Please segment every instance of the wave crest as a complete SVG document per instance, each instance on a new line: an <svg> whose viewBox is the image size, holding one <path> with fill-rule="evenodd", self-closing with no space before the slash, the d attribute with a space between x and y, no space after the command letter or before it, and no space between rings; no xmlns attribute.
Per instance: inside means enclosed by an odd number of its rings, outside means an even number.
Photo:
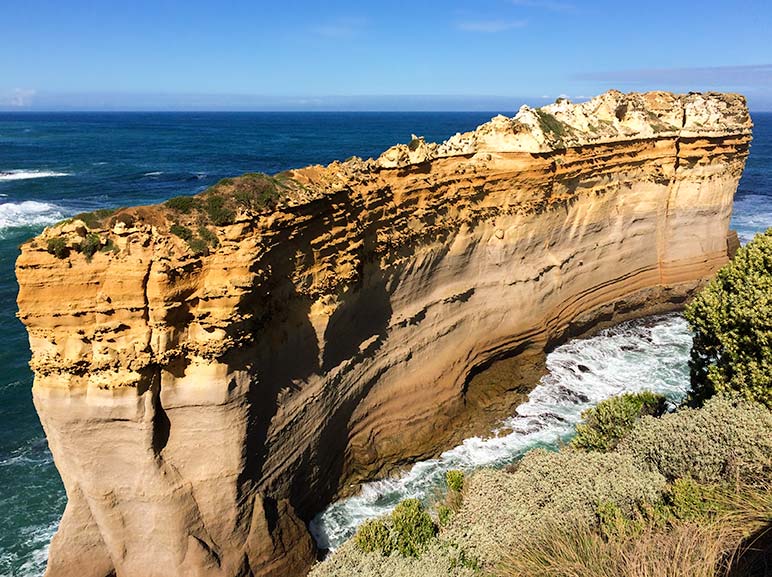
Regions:
<svg viewBox="0 0 772 577"><path fill-rule="evenodd" d="M0 232L6 229L33 226L38 226L52 224L65 218L62 208L56 205L37 201L23 201L18 203L10 202L0 204Z"/></svg>
<svg viewBox="0 0 772 577"><path fill-rule="evenodd" d="M0 181L10 181L57 177L70 176L70 173L52 171L38 170L11 170L9 171L0 171Z"/></svg>

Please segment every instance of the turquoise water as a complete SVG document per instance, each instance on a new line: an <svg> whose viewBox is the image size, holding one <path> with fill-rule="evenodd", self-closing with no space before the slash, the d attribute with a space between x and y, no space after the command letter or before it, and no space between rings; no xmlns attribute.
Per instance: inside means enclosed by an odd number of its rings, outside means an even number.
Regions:
<svg viewBox="0 0 772 577"><path fill-rule="evenodd" d="M14 315L17 286L12 272L19 244L52 222L84 210L157 202L172 196L196 192L226 176L253 171L272 172L313 163L324 163L354 155L375 156L395 142L407 142L413 133L425 135L429 140L442 140L458 131L470 130L498 112L513 115L517 106L511 109L486 113L264 113L0 114L0 333L2 340L0 348L0 575L42 575L48 543L63 509L66 500L31 401L31 380L25 331ZM752 152L736 201L734 224L745 241L756 231L772 226L772 115L755 115L756 129Z"/></svg>

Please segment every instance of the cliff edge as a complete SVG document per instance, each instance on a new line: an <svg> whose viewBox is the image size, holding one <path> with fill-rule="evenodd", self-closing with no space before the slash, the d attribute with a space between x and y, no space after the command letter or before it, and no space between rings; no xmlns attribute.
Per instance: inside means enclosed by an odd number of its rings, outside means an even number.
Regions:
<svg viewBox="0 0 772 577"><path fill-rule="evenodd" d="M522 108L514 118L499 116L473 131L434 145L416 137L372 160L354 159L267 176L249 175L224 181L194 199L175 199L163 205L93 213L56 225L24 245L17 263L19 316L29 332L34 399L69 500L49 553L48 577L277 576L303 574L315 556L305 522L351 484L389 471L417 457L435 454L481 421L511 409L517 383L476 380L475 373L507 353L516 367L537 366L545 349L562 338L605 322L676 308L727 260L732 200L748 153L752 125L743 96L728 94L622 93L611 91L579 105L562 100L540 109Z"/></svg>

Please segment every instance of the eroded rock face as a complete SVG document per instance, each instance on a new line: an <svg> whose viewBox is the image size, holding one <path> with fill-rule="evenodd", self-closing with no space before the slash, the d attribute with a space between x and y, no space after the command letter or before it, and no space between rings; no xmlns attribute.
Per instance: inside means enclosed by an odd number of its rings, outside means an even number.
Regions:
<svg viewBox="0 0 772 577"><path fill-rule="evenodd" d="M675 308L727 260L727 237L733 197L747 154L752 127L744 99L735 94L607 93L580 105L562 101L539 110L523 107L515 118L497 117L475 130L437 145L416 137L372 160L357 159L293 171L294 191L273 211L240 213L232 224L215 229L220 246L207 255L194 255L184 241L168 232L173 219L161 207L124 210L129 217L95 232L116 248L87 258L74 251L60 259L47 252L47 240L61 237L72 248L87 235L87 224L77 221L53 227L23 246L17 265L19 315L30 333L34 400L70 500L51 548L47 576L93 577L281 576L303 574L315 553L304 523L347 485L383 473L414 458L434 454L473 425L474 410L508 410L507 386L476 385L469 372L510 350L529 363L560 338L603 322Z"/></svg>

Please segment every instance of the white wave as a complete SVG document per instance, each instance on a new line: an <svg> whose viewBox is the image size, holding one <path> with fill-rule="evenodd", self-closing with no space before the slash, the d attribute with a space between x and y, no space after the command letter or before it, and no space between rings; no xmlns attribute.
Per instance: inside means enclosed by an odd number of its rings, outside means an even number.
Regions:
<svg viewBox="0 0 772 577"><path fill-rule="evenodd" d="M56 205L48 203L36 201L24 201L19 203L9 202L0 204L0 231L11 228L30 226L38 226L51 224L61 220L65 217L63 209Z"/></svg>
<svg viewBox="0 0 772 577"><path fill-rule="evenodd" d="M148 172L143 174L144 177L149 177L160 176L165 173L162 172L164 171L155 171L153 172Z"/></svg>
<svg viewBox="0 0 772 577"><path fill-rule="evenodd" d="M59 525L58 521L45 526L23 529L22 532L26 538L23 544L26 548L31 548L30 552L25 554L23 560L12 574L16 577L42 577L45 571L47 563L50 544L51 540ZM4 555L5 559L3 565L16 565L21 559L18 558L14 559L9 555Z"/></svg>
<svg viewBox="0 0 772 577"><path fill-rule="evenodd" d="M527 402L517 408L515 415L503 421L500 428L489 438L471 438L437 458L417 463L402 476L364 484L359 495L334 503L312 520L310 529L320 548L335 549L351 536L363 521L386 514L402 499L411 497L426 500L442 486L445 472L451 469L471 470L486 466L501 467L516 460L532 447L543 445L554 445L571 435L584 410L604 399L626 392L652 390L664 394L673 402L679 402L689 387L688 357L692 339L686 321L677 314L623 323L590 338L573 340L557 348L547 356L547 373L530 394Z"/></svg>
<svg viewBox="0 0 772 577"><path fill-rule="evenodd" d="M70 176L70 173L39 170L12 170L8 171L0 171L0 181L10 181L57 177Z"/></svg>
<svg viewBox="0 0 772 577"><path fill-rule="evenodd" d="M772 227L772 197L765 195L749 194L735 200L734 205L731 227L737 230L740 241L744 244L751 240L755 234L765 231L767 228Z"/></svg>

